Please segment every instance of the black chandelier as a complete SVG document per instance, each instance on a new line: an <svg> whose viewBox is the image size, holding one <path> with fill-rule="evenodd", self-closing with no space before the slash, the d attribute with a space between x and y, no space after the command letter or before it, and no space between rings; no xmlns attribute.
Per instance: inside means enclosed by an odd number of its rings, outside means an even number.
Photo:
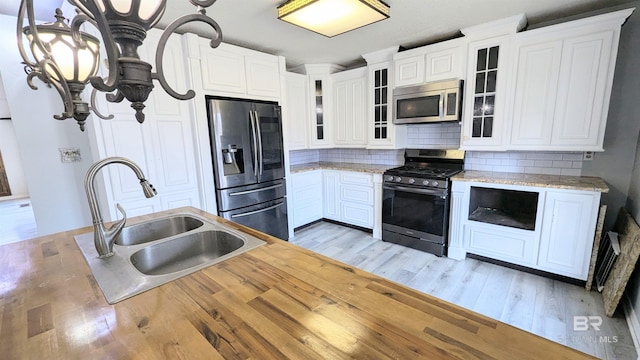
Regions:
<svg viewBox="0 0 640 360"><path fill-rule="evenodd" d="M37 89L33 82L34 77L55 88L63 100L65 110L59 115L53 115L58 120L74 118L84 132L86 118L92 112L102 119L110 119L114 116L104 116L95 108L96 91L106 92L107 102L120 102L126 98L130 102L139 123L144 121L144 103L154 87L152 80L156 79L168 94L179 100L187 100L195 97L195 92L190 90L183 94L176 93L167 82L163 71L162 58L167 40L179 27L191 22L204 22L214 30L209 46L216 48L222 41L221 29L215 21L206 15L205 9L214 4L216 0L189 0L197 9L197 13L183 16L173 21L162 33L155 55L156 72L152 72L152 66L140 59L137 50L146 37L146 32L156 24L165 12L167 0L68 0L76 9L76 15L68 26L60 9L56 9L56 22L36 25L32 0L22 0L18 16L17 29L18 46L27 74L27 83L33 89ZM79 30L84 23L92 24L100 33L107 57L108 75L104 78L96 76L100 61L99 49L100 41L95 37ZM93 90L91 96L91 106L80 97L87 83L91 83ZM24 36L28 39L31 56L27 55L24 45ZM28 25L23 27L26 15Z"/></svg>

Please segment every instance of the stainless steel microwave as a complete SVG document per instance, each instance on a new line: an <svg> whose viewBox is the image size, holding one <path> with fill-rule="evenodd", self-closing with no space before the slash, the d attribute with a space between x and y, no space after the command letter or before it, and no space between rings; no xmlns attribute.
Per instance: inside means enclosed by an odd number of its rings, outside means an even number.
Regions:
<svg viewBox="0 0 640 360"><path fill-rule="evenodd" d="M460 121L461 113L463 80L456 79L452 79L416 86L400 87L393 90L393 124L408 124L453 121Z"/></svg>

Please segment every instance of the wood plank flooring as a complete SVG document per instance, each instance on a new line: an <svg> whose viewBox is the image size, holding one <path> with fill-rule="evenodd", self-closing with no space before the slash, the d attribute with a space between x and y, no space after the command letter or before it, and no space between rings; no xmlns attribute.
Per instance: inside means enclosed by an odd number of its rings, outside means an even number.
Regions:
<svg viewBox="0 0 640 360"><path fill-rule="evenodd" d="M637 359L637 354L621 307L613 318L605 317L601 293L586 291L581 287L473 259L458 261L447 258L440 258L427 253L376 239L366 232L326 222L319 222L296 232L290 242L348 264L472 310L498 320L603 359ZM600 316L603 321L597 332L592 326L586 331L574 331L574 316Z"/></svg>
<svg viewBox="0 0 640 360"><path fill-rule="evenodd" d="M31 206L30 198L22 198L18 199L4 200L0 199L0 245L6 244L19 241L33 238L37 236L37 230L34 215Z"/></svg>

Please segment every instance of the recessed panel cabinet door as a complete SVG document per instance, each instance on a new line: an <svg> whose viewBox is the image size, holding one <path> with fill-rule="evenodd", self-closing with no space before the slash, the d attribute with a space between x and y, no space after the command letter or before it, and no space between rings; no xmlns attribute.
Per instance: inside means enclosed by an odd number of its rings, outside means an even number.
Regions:
<svg viewBox="0 0 640 360"><path fill-rule="evenodd" d="M562 41L556 41L527 45L517 46L517 66L515 91L514 95L511 137L511 148L523 147L528 148L532 145L547 145L551 142L554 112L556 104L556 98L562 50Z"/></svg>
<svg viewBox="0 0 640 360"><path fill-rule="evenodd" d="M611 48L613 41L614 31L611 30L564 40L563 51L560 73L557 102L554 120L554 126L552 144L566 145L601 146L601 139L604 134L604 129L608 108L605 104L609 99L606 89L606 84L614 74L608 70L611 56Z"/></svg>
<svg viewBox="0 0 640 360"><path fill-rule="evenodd" d="M558 191L547 191L545 199L538 265L539 269L579 279L586 280L593 243L593 236L596 224L598 201L597 196L593 193Z"/></svg>

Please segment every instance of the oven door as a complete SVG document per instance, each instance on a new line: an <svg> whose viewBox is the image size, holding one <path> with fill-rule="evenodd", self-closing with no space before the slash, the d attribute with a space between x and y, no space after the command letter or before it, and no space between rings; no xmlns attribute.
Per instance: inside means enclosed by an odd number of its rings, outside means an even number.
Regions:
<svg viewBox="0 0 640 360"><path fill-rule="evenodd" d="M382 222L383 231L411 237L421 240L444 245L446 236L449 209L447 189L429 189L389 184L383 184Z"/></svg>

